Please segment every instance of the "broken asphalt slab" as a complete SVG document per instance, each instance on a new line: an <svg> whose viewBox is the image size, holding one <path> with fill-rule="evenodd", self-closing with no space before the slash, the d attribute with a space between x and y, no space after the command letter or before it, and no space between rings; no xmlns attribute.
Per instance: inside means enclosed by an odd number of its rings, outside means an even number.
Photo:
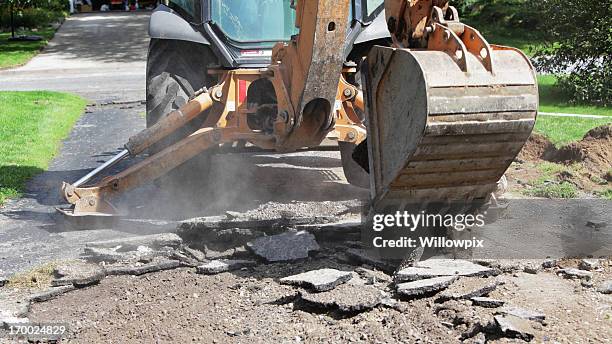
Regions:
<svg viewBox="0 0 612 344"><path fill-rule="evenodd" d="M319 217L315 216L307 217L286 217L279 215L266 218L250 218L250 214L244 214L231 212L231 215L219 216L202 217L190 219L180 222L177 230L180 235L205 235L223 229L252 229L258 231L267 231L276 228L281 228L292 227L311 224L322 224L332 222L337 218L330 216L323 216Z"/></svg>
<svg viewBox="0 0 612 344"><path fill-rule="evenodd" d="M471 300L473 305L482 307L487 308L497 308L503 306L505 303L505 301L491 298L487 297L473 297L469 300Z"/></svg>
<svg viewBox="0 0 612 344"><path fill-rule="evenodd" d="M612 294L612 280L609 280L602 282L600 286L598 287L597 291L603 294Z"/></svg>
<svg viewBox="0 0 612 344"><path fill-rule="evenodd" d="M308 306L331 311L337 310L341 312L348 313L360 312L370 310L378 306L381 302L383 298L382 292L378 289L372 286L358 286L347 284L343 284L329 291L314 293L304 291L299 293L300 299L304 304Z"/></svg>
<svg viewBox="0 0 612 344"><path fill-rule="evenodd" d="M86 244L86 248L93 248L114 249L119 248L118 251L128 251L137 250L139 246L154 248L170 247L175 248L180 246L184 241L176 234L172 233L163 233L161 234L138 236L94 242L90 242Z"/></svg>
<svg viewBox="0 0 612 344"><path fill-rule="evenodd" d="M249 260L229 260L223 259L221 260L215 260L202 265L198 266L196 272L200 274L205 274L210 275L240 269L244 267L253 266L257 264L255 261Z"/></svg>
<svg viewBox="0 0 612 344"><path fill-rule="evenodd" d="M92 285L100 282L106 275L105 269L96 264L92 264L83 262L74 262L72 263L62 264L55 268L54 273L56 278L50 283L54 287L72 285L76 287L82 287Z"/></svg>
<svg viewBox="0 0 612 344"><path fill-rule="evenodd" d="M209 260L224 259L232 259L252 257L251 252L247 250L246 246L238 246L229 248L222 251L213 250L207 246L204 247L205 254L205 258Z"/></svg>
<svg viewBox="0 0 612 344"><path fill-rule="evenodd" d="M30 297L30 302L44 302L55 298L68 292L75 290L77 288L73 285L63 285L65 286L53 287L48 289L44 291L33 294Z"/></svg>
<svg viewBox="0 0 612 344"><path fill-rule="evenodd" d="M579 264L579 269L588 271L592 271L600 267L600 264L598 260L592 259L582 259Z"/></svg>
<svg viewBox="0 0 612 344"><path fill-rule="evenodd" d="M373 270L368 269L363 267L359 267L355 269L355 272L369 284L386 283L392 281L392 277L381 271Z"/></svg>
<svg viewBox="0 0 612 344"><path fill-rule="evenodd" d="M345 251L345 253L348 259L353 262L359 264L364 264L372 266L382 270L386 272L393 272L395 267L387 262L386 262L373 254L374 253L364 249L349 249Z"/></svg>
<svg viewBox="0 0 612 344"><path fill-rule="evenodd" d="M203 262L206 260L206 254L203 252L199 250L188 247L183 247L183 249L182 249L186 255L198 261Z"/></svg>
<svg viewBox="0 0 612 344"><path fill-rule="evenodd" d="M504 283L494 279L470 278L463 278L455 283L439 295L436 302L443 302L449 300L454 300L469 299L475 297L485 296L495 290L500 285Z"/></svg>
<svg viewBox="0 0 612 344"><path fill-rule="evenodd" d="M459 278L456 276L441 276L443 277L438 277L427 279L413 281L411 282L401 283L397 285L397 293L403 296L410 297L417 297L429 295L445 289Z"/></svg>
<svg viewBox="0 0 612 344"><path fill-rule="evenodd" d="M574 268L568 268L566 269L562 269L557 272L557 274L561 275L565 278L570 279L576 279L591 280L593 273L591 272L578 269Z"/></svg>
<svg viewBox="0 0 612 344"><path fill-rule="evenodd" d="M352 272L348 271L342 271L334 269L322 269L318 270L314 270L291 276L285 277L280 279L280 283L283 284L292 285L309 288L317 292L321 292L330 290L341 284L345 283L350 280L353 276Z"/></svg>
<svg viewBox="0 0 612 344"><path fill-rule="evenodd" d="M129 275L135 275L137 276L149 273L166 270L174 269L178 268L182 266L180 262L175 260L169 260L167 261L155 262L142 265L138 266L130 266L110 267L106 270L108 276Z"/></svg>
<svg viewBox="0 0 612 344"><path fill-rule="evenodd" d="M496 323L503 334L508 337L521 339L527 341L531 341L534 337L534 330L529 321L512 315L506 316L498 315L494 317Z"/></svg>
<svg viewBox="0 0 612 344"><path fill-rule="evenodd" d="M522 308L518 307L510 307L502 309L498 313L498 314L515 316L522 319L540 322L540 323L544 322L546 317L543 313Z"/></svg>
<svg viewBox="0 0 612 344"><path fill-rule="evenodd" d="M320 248L314 236L307 232L302 231L298 232L288 232L276 235L262 237L258 238L251 242L247 243L247 247L255 254L260 257L269 262L291 261L308 258L309 252L319 250Z"/></svg>
<svg viewBox="0 0 612 344"><path fill-rule="evenodd" d="M415 263L414 266L402 269L395 274L395 278L396 282L413 281L423 279L446 276L462 276L466 277L481 276L492 276L498 274L496 270L464 260L442 259L430 259Z"/></svg>
<svg viewBox="0 0 612 344"><path fill-rule="evenodd" d="M14 292L9 292L5 293L0 293L0 327L2 327L3 323L11 323L18 322L27 321L27 316L30 310L30 304L29 300L22 295L20 295ZM24 319L26 320L19 320Z"/></svg>
<svg viewBox="0 0 612 344"><path fill-rule="evenodd" d="M99 263L100 262L110 263L125 262L132 262L150 260L157 257L169 257L178 251L170 247L164 247L154 250L147 246L138 246L135 250L127 251L123 250L121 247L111 248L105 248L85 247L83 250L82 258L88 261Z"/></svg>
<svg viewBox="0 0 612 344"><path fill-rule="evenodd" d="M338 222L326 223L320 223L301 225L296 225L295 228L299 230L306 230L314 235L319 240L323 242L337 241L341 241L346 244L348 241L352 240L361 244L361 232L363 228L363 224L360 218L356 219L349 219Z"/></svg>

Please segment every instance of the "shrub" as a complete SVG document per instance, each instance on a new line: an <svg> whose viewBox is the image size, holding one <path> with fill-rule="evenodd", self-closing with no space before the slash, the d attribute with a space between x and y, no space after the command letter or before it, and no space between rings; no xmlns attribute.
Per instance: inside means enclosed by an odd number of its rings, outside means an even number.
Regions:
<svg viewBox="0 0 612 344"><path fill-rule="evenodd" d="M14 21L15 27L22 27L29 28L44 27L66 16L69 8L68 2L64 0L0 0L0 28L6 29L10 27L11 5L14 12Z"/></svg>
<svg viewBox="0 0 612 344"><path fill-rule="evenodd" d="M571 102L607 106L612 105L612 31L609 24L609 14L612 10L612 2L606 2L572 0L542 0L534 3L536 9L546 20L542 22L542 30L546 44L536 55L536 64L541 70L558 74L559 80L557 85Z"/></svg>
<svg viewBox="0 0 612 344"><path fill-rule="evenodd" d="M57 21L66 15L64 12L47 10L39 8L25 8L27 9L15 10L14 17L14 21L15 27L34 28L45 27ZM0 28L6 29L10 28L10 10L2 10L0 13Z"/></svg>
<svg viewBox="0 0 612 344"><path fill-rule="evenodd" d="M494 23L499 26L524 29L534 29L539 25L540 19L539 14L535 12L531 1L521 0L459 0L451 1L451 5L455 6L463 16L479 22L483 22Z"/></svg>

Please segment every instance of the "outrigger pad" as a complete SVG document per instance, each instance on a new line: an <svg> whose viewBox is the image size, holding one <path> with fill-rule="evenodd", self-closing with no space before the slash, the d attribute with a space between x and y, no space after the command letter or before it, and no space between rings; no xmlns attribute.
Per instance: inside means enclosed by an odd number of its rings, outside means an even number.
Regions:
<svg viewBox="0 0 612 344"><path fill-rule="evenodd" d="M59 213L62 219L61 222L61 226L63 230L86 230L109 229L114 228L120 216L116 214L94 213L83 213L75 214L74 208L56 208L57 213Z"/></svg>
<svg viewBox="0 0 612 344"><path fill-rule="evenodd" d="M373 183L372 196L374 207L378 204L401 203L410 207L426 210L427 204L452 202L461 203L486 200L527 140L534 126L538 107L538 93L536 75L527 57L518 50L494 46L492 56L493 73L489 72L478 58L470 53L467 57L467 72L463 72L447 53L438 51L397 49L377 46L370 52L364 69L367 92L368 146Z"/></svg>

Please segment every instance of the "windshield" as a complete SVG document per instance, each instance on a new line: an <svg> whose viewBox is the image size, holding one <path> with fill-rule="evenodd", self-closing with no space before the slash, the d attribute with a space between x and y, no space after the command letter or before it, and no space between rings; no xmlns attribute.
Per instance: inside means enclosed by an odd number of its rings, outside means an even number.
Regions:
<svg viewBox="0 0 612 344"><path fill-rule="evenodd" d="M367 0L367 15L370 16L384 3L384 0Z"/></svg>
<svg viewBox="0 0 612 344"><path fill-rule="evenodd" d="M295 12L290 6L292 0L211 0L211 18L214 24L218 26L226 36L235 41L242 42L271 42L286 41L290 40L291 36L298 33L298 29L295 26Z"/></svg>

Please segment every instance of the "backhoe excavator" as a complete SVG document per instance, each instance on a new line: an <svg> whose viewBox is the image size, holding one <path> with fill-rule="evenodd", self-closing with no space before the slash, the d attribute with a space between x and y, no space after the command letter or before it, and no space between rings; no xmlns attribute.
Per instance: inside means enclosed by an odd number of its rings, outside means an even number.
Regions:
<svg viewBox="0 0 612 344"><path fill-rule="evenodd" d="M477 30L461 22L457 10L446 0L268 0L255 1L201 0L193 6L184 5L185 1L158 8L152 15L150 32L152 37L147 74L147 128L129 139L122 152L73 184L63 183L62 194L71 207L60 211L70 217L115 216L119 211L110 203L114 197L161 177L192 160L197 160L206 151L224 144L247 144L283 152L319 146L325 138L337 139L342 155L342 163L349 182L371 188L371 209L404 208L453 212L476 210L487 203L498 182L527 140L534 126L538 107L538 92L535 72L527 57L518 49L490 44ZM120 160L148 152L144 160L93 185L87 184Z"/></svg>

